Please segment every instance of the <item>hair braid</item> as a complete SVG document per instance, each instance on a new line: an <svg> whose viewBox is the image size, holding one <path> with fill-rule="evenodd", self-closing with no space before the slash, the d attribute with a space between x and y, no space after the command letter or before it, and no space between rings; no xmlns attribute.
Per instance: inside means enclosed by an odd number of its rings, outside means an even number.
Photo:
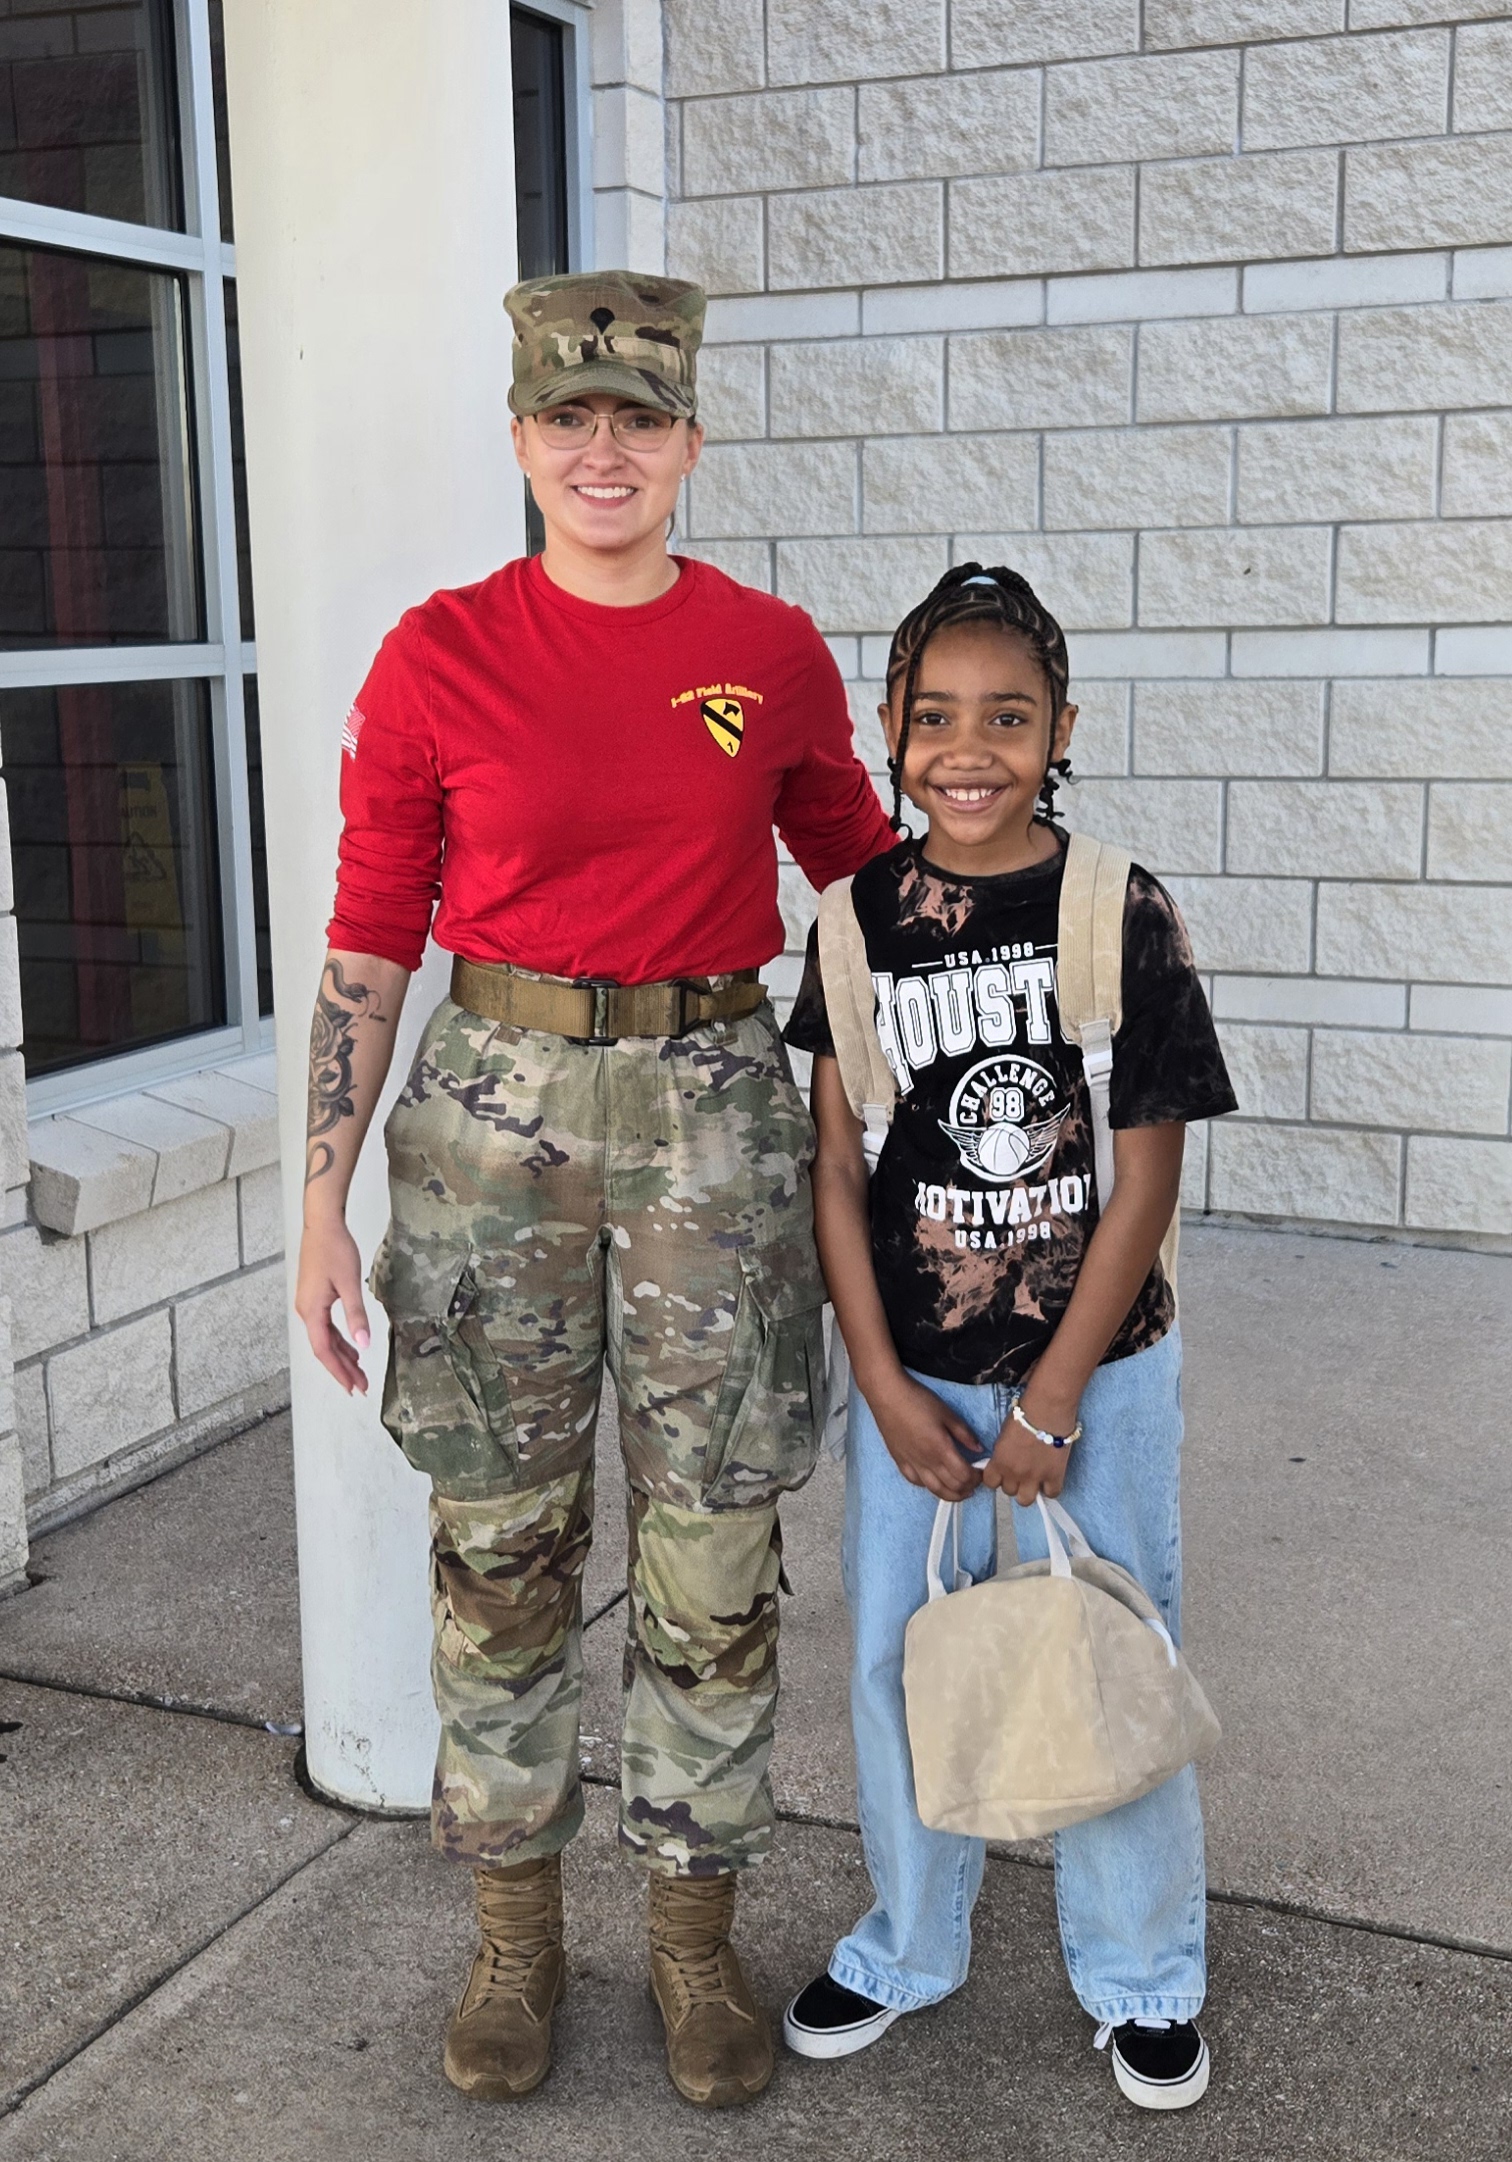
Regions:
<svg viewBox="0 0 1512 2162"><path fill-rule="evenodd" d="M973 561L948 570L935 587L903 620L892 637L887 668L888 698L900 676L904 681L897 751L887 761L893 788L892 827L902 831L902 781L919 668L928 641L942 629L972 622L987 622L1025 639L1050 689L1052 730L1067 702L1069 664L1064 633L1023 576L1006 566L984 567ZM1069 757L1049 762L1035 807L1047 820L1056 817L1055 797L1060 778L1072 779Z"/></svg>

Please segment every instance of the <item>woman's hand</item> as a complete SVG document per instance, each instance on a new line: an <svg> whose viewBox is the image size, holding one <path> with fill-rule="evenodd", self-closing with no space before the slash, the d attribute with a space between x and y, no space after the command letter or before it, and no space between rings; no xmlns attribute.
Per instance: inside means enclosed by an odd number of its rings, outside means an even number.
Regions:
<svg viewBox="0 0 1512 2162"><path fill-rule="evenodd" d="M363 1297L361 1260L358 1248L341 1214L324 1213L306 1225L301 1243L294 1306L306 1328L314 1355L347 1393L367 1394L368 1384L358 1355L369 1347L371 1339ZM349 1342L333 1322L332 1309L339 1303L354 1341Z"/></svg>
<svg viewBox="0 0 1512 2162"><path fill-rule="evenodd" d="M903 1374L880 1400L866 1399L889 1451L904 1478L945 1501L958 1502L968 1497L981 1484L981 1475L963 1456L962 1451L979 1457L981 1445L966 1422L931 1391Z"/></svg>

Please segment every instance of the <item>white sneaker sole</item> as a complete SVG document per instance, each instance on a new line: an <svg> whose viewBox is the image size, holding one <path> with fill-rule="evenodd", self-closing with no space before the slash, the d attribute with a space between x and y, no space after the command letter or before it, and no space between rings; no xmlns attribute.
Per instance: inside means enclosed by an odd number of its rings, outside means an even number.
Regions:
<svg viewBox="0 0 1512 2162"><path fill-rule="evenodd" d="M1180 2080L1160 2082L1147 2080L1127 2066L1114 2045L1112 2053L1114 2075L1120 2091L1137 2106L1153 2110L1179 2110L1195 2104L1207 2091L1210 2075L1210 2059L1207 2046L1204 2041L1199 2059L1190 2073Z"/></svg>
<svg viewBox="0 0 1512 2162"><path fill-rule="evenodd" d="M841 2029L818 2031L804 2028L792 2020L790 2005L783 2019L783 2038L788 2049L803 2057L816 2060L836 2060L859 2052L874 2044L901 2015L898 2010L882 2008L873 2016L853 2026Z"/></svg>

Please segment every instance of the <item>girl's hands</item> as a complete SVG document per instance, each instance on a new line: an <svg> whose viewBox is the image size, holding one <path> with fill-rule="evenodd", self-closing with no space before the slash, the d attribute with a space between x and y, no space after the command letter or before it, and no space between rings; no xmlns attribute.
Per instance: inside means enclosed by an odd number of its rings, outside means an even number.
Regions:
<svg viewBox="0 0 1512 2162"><path fill-rule="evenodd" d="M981 1484L981 1476L963 1456L963 1449L978 1457L981 1445L966 1422L927 1389L903 1374L880 1401L866 1397L887 1447L904 1479L944 1500L957 1503L968 1497Z"/></svg>
<svg viewBox="0 0 1512 2162"><path fill-rule="evenodd" d="M985 1485L1003 1491L1025 1507L1031 1506L1042 1492L1049 1499L1058 1498L1065 1484L1072 1444L1058 1449L1039 1441L1009 1414L983 1476ZM1035 1392L1033 1372L1020 1398L1025 1418L1053 1433L1071 1433L1078 1419L1077 1398L1057 1389Z"/></svg>
<svg viewBox="0 0 1512 2162"><path fill-rule="evenodd" d="M1058 1497L1064 1485L1071 1448L1056 1449L1040 1442L1011 1419L1005 1424L983 1475L983 1484L1002 1491L1024 1506L1032 1506L1040 1493L1051 1499Z"/></svg>
<svg viewBox="0 0 1512 2162"><path fill-rule="evenodd" d="M362 1292L362 1273L359 1249L341 1216L324 1214L305 1226L301 1243L294 1306L306 1328L314 1355L347 1393L367 1394L368 1385L358 1355L369 1347L370 1335ZM332 1309L339 1302L355 1343L347 1341L332 1319Z"/></svg>
<svg viewBox="0 0 1512 2162"><path fill-rule="evenodd" d="M1064 1484L1075 1441L1053 1450L1048 1442L1038 1442L1019 1425L1019 1420L1008 1413L990 1463L982 1473L982 1482L1012 1496L1023 1509L1032 1509L1039 1495L1055 1501ZM1074 1404L1067 1419L1062 1404L1055 1415L1065 1420L1063 1426L1047 1425L1047 1418L1025 1403L1022 1414L1051 1433L1070 1433L1077 1422Z"/></svg>

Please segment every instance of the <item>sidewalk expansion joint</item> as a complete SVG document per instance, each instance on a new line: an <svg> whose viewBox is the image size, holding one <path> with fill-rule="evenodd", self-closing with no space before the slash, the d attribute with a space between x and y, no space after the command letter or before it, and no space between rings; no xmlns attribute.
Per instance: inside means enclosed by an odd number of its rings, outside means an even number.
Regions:
<svg viewBox="0 0 1512 2162"><path fill-rule="evenodd" d="M243 1909L226 1920L180 1956L167 1963L45 2067L0 2099L1 2122L198 1959L230 1932L361 1827L362 1819L354 1817L323 1846L290 1869Z"/></svg>
<svg viewBox="0 0 1512 2162"><path fill-rule="evenodd" d="M627 1587L622 1587L597 1607L591 1615L587 1616L583 1624L584 1629L590 1628L627 1599Z"/></svg>
<svg viewBox="0 0 1512 2162"><path fill-rule="evenodd" d="M1386 1923L1366 1917L1341 1914L1260 1894L1209 1890L1209 1903L1269 1912L1287 1918L1305 1920L1340 1929L1504 1963L1512 1963L1512 1949L1481 1940Z"/></svg>
<svg viewBox="0 0 1512 2162"><path fill-rule="evenodd" d="M22 1686L234 1725L281 1739L298 1739L303 1725L289 1720L267 1720L252 1714L197 1704L170 1695L85 1683L0 1667L0 1680Z"/></svg>
<svg viewBox="0 0 1512 2162"><path fill-rule="evenodd" d="M1263 1895L1208 1888L1208 1904L1269 1912L1287 1918L1504 1963L1512 1963L1512 1949L1484 1941L1386 1923L1366 1917L1347 1915ZM824 1829L860 1838L857 1821L779 1806L775 1813L778 1822L808 1829ZM1046 1873L1054 1869L1051 1860L1013 1852L989 1841L987 1854L993 1860ZM581 1774L582 1784L617 1791L619 1777L585 1770Z"/></svg>

